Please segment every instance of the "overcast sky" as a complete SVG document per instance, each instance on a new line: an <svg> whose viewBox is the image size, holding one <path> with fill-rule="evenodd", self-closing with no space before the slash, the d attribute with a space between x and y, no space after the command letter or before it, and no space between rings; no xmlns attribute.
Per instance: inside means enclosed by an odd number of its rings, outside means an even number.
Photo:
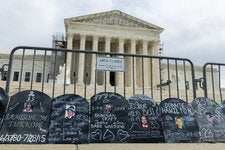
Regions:
<svg viewBox="0 0 225 150"><path fill-rule="evenodd" d="M225 63L225 0L0 0L0 51L11 51L12 48L23 45L30 46L34 46L51 47L52 33L59 32L65 33L64 22L64 18L74 17L84 15L112 10L116 9L124 12L141 19L166 29L161 33L161 42L164 43L164 56L168 56L181 57L190 59L197 64L203 64L206 62L216 62Z"/></svg>

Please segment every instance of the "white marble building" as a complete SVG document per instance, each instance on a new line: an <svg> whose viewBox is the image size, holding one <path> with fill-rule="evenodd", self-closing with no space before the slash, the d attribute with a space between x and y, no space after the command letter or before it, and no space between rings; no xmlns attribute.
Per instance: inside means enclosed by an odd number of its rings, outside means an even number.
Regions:
<svg viewBox="0 0 225 150"><path fill-rule="evenodd" d="M162 28L117 10L110 11L77 17L69 18L64 19L65 24L67 39L67 48L69 49L90 50L95 51L114 52L135 54L154 55L159 55L160 34L164 29ZM97 83L101 85L105 83L113 85L118 85L123 81L123 77L121 73L118 73L117 77L117 81L113 81L110 78L109 72L106 76L106 81L103 81L103 74L98 73L97 79ZM75 81L79 84L83 84L84 80L84 55L80 54L78 63L77 64L78 69ZM77 68L72 63L75 58L72 54L68 54L67 59L68 69L70 73L67 77L67 84L73 83L74 79L74 72L73 68ZM94 77L95 59L93 55L88 57L88 63L90 67L86 71L88 77L88 83L92 85L94 81ZM141 66L140 65L140 60L136 59L135 69L137 74L135 75L136 85L139 85L141 81L140 78L141 74L139 74ZM146 86L149 86L149 78L150 70L147 70L145 76ZM126 60L127 72L131 72L131 64L129 60ZM129 85L131 78L127 77L126 80L126 85ZM145 62L144 68L148 68L150 62Z"/></svg>

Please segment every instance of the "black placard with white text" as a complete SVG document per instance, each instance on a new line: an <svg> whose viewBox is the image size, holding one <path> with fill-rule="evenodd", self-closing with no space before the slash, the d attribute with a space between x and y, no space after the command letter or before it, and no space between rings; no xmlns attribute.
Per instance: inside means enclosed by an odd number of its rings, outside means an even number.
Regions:
<svg viewBox="0 0 225 150"><path fill-rule="evenodd" d="M193 143L191 142L197 143L201 141L197 124L192 108L190 107L188 103L180 99L176 98L169 98L167 99L162 101L159 106L160 106L161 114L163 125L164 134L166 142L171 143Z"/></svg>
<svg viewBox="0 0 225 150"><path fill-rule="evenodd" d="M124 97L116 93L107 92L103 92L93 96L91 99L91 107L90 128L90 142L95 143L120 143L127 142L129 141L128 124L128 104Z"/></svg>
<svg viewBox="0 0 225 150"><path fill-rule="evenodd" d="M0 128L1 130L2 122L4 120L2 120L5 113L6 108L7 106L8 100L8 98L9 100L8 95L5 90L0 87Z"/></svg>
<svg viewBox="0 0 225 150"><path fill-rule="evenodd" d="M67 94L59 96L52 100L52 109L50 119L49 134L48 139L48 143L57 144L77 144L88 143L89 125L89 104L87 100L78 95L72 94Z"/></svg>
<svg viewBox="0 0 225 150"><path fill-rule="evenodd" d="M196 99L192 101L192 105L195 115L199 128L200 133L201 133L202 140L208 142L225 142L225 114L222 106L217 103L213 100L208 98L200 97L201 98L196 98Z"/></svg>
<svg viewBox="0 0 225 150"><path fill-rule="evenodd" d="M5 115L2 127L0 134L0 143L21 144L33 144L46 143L46 137L48 130L49 122L49 118L51 106L51 98L47 95L41 92L32 90L26 90L28 91L23 91L16 94L11 97L7 112Z"/></svg>
<svg viewBox="0 0 225 150"><path fill-rule="evenodd" d="M147 96L138 94L131 97L128 100L129 105L128 110L128 116L130 120L131 123L129 127L130 138L132 143L156 143L165 142L163 133L161 120L159 107L155 101Z"/></svg>

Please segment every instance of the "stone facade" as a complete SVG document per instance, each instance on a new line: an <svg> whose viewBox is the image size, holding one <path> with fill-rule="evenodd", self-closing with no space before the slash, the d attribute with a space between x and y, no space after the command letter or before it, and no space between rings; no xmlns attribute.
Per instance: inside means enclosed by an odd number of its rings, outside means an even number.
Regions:
<svg viewBox="0 0 225 150"><path fill-rule="evenodd" d="M21 77L21 81L26 82L42 82L44 76L44 82L48 83L48 77L50 73L51 62L50 60L51 56L50 55L45 58L44 57L43 55L36 55L34 64L33 63L33 57L35 57L31 54L26 55L22 62L22 54L15 54L13 60L12 65L12 69L11 80L14 81L18 82L20 79ZM8 66L9 62L9 59L10 55L6 53L0 53L0 69L3 65L7 64ZM43 75L43 72L44 59L46 60L45 67L46 69ZM6 80L7 79L2 79L2 74L0 74L0 77L2 81ZM34 69L32 73L32 65L34 65L34 66ZM23 67L22 66L21 68L22 64L24 64ZM21 71L22 68L22 73Z"/></svg>
<svg viewBox="0 0 225 150"><path fill-rule="evenodd" d="M97 51L111 52L126 53L135 54L154 55L158 56L159 52L160 34L163 30L163 28L157 26L146 22L117 10L113 10L108 12L93 14L85 16L70 18L65 19L65 23L67 38L67 48L70 49L88 50ZM74 77L73 72L77 73L77 79L74 80L79 84L83 84L85 72L84 71L84 55L80 54L77 62L77 66L72 66L72 61L76 58L72 54L68 54L67 57L68 70L72 73L67 75L67 84L72 83ZM94 82L94 73L95 59L90 56L87 63L91 66L85 71L88 76L88 83L91 84ZM102 84L106 83L109 84L110 78L109 74L106 75L107 81L103 81L103 74L98 74L97 80L98 84ZM139 60L136 60L135 69L137 73L136 76L136 84L140 84L139 83L140 76L138 68L142 68L140 66ZM123 77L121 73L117 73L117 80L115 84L116 85L120 84L122 80L123 82ZM149 80L148 74L150 70L146 70L145 81ZM145 68L149 68L150 62L145 62L144 65ZM125 61L127 62L126 66L130 66L129 61ZM74 71L73 68L78 68L77 72ZM130 83L127 79L126 84ZM150 83L144 82L148 84Z"/></svg>

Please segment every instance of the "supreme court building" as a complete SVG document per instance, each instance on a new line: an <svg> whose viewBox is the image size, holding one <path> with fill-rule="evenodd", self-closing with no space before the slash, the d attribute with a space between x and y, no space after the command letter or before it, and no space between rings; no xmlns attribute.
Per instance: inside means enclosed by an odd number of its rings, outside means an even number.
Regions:
<svg viewBox="0 0 225 150"><path fill-rule="evenodd" d="M172 92L180 90L193 91L191 88L193 84L192 73L190 67L185 66L183 62L179 65L176 60L175 63L169 60L160 62L160 59L146 59L143 57L127 57L120 55L115 56L115 54L136 54L146 56L158 56L160 52L160 35L164 29L118 10L114 10L105 12L76 17L68 18L64 19L65 29L65 36L53 36L52 48L64 48L73 50L67 53L62 49L56 53L52 52L46 56L39 53L37 53L34 60L34 53L26 54L26 57L22 57L22 53L17 53L12 65L11 80L15 84L22 81L25 89L29 87L29 83L36 82L35 86L39 87L38 83L56 83L58 87L65 84L71 90L70 86L75 85L79 86L78 90L86 86L90 88L90 89L87 93L97 84L99 91L102 91L104 87L111 88L117 87L122 88L116 91L120 91L125 87L127 88L127 94L133 94L129 91L135 89L141 93L144 88L148 90L156 90L156 94L160 92L159 87L164 87L161 89L173 89ZM103 71L98 71L96 68L96 61L98 56L113 58L120 58L124 59L125 65L125 72ZM2 66L7 66L10 54L0 53L0 77L1 79L0 84L4 87L5 82L1 82L7 79ZM202 66L195 66L195 79L199 79L198 92L202 92L201 88L202 84ZM110 55L104 55L89 53L79 53L87 51L92 52L111 52ZM214 70L215 74L218 71ZM60 93L61 89L60 88L58 93ZM165 97L169 95L164 94ZM80 93L84 93L82 90Z"/></svg>
<svg viewBox="0 0 225 150"><path fill-rule="evenodd" d="M77 17L68 18L64 19L67 39L67 49L78 49L82 51L88 50L95 51L111 52L126 53L134 54L155 55L159 55L160 34L164 29L155 25L142 20L117 10L110 11ZM88 57L86 63L90 66L84 72L85 61L84 54L79 54L79 57L75 57L75 55L71 54L67 54L67 71L71 73L67 75L67 84L73 83L74 81L79 84L83 84L84 80L84 76L86 76L87 84L94 84L94 78L96 59L95 61L94 55ZM124 79L122 73L107 73L106 78L103 77L103 73L98 72L97 77L97 84L101 85L105 84L114 86L122 83ZM135 66L134 71L135 69L135 80L133 84L137 85L141 85L141 74L139 74L141 71L140 60L136 58ZM149 79L150 69L145 72L145 87L150 85ZM131 61L128 59L126 59L126 72L131 72ZM132 86L131 78L128 74L126 77L126 86ZM146 61L144 63L144 68L149 68L150 62ZM74 59L78 59L76 65L75 67L73 63ZM78 68L77 72L72 69ZM114 80L116 75L116 82ZM154 73L153 76L157 76Z"/></svg>

